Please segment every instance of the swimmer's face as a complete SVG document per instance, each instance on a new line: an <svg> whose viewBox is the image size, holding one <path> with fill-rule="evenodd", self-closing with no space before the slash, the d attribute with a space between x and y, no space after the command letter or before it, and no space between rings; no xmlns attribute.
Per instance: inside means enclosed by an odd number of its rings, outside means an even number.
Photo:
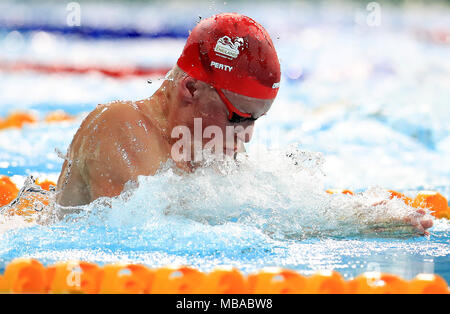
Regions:
<svg viewBox="0 0 450 314"><path fill-rule="evenodd" d="M202 128L203 134L208 133L208 127L217 127L221 130L223 137L223 149L225 154L231 156L245 143L249 142L252 138L255 121L263 115L267 113L273 103L273 99L267 100L258 99L240 95L226 90L222 90L224 95L234 108L243 113L250 114L251 118L242 118L233 114L233 119L229 119L230 115L229 111L226 105L219 95L215 88L205 83L197 81L197 88L194 93L192 110L193 108L192 116L198 118L202 118ZM213 139L215 140L215 135L210 136L203 136L203 146Z"/></svg>
<svg viewBox="0 0 450 314"><path fill-rule="evenodd" d="M227 106L219 95L216 89L210 85L186 76L180 80L177 85L179 98L178 116L177 123L187 126L191 131L191 135L195 134L194 118L201 118L202 137L203 147L212 141L222 141L223 153L232 157L239 150L243 149L243 143L249 142L252 138L255 121L263 115L267 113L273 103L273 99L265 100L243 96L226 90L222 90L223 94L236 111L252 116L246 119L235 115L230 120L230 114ZM217 135L218 130L221 134Z"/></svg>

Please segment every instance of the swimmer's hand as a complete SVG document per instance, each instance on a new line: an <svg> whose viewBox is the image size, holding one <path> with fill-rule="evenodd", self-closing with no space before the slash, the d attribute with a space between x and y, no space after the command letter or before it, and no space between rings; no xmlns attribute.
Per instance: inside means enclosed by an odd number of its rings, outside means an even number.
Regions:
<svg viewBox="0 0 450 314"><path fill-rule="evenodd" d="M419 209L414 212L406 217L400 219L396 219L391 222L396 223L400 225L410 226L418 233L422 235L429 235L429 232L426 230L433 226L433 222L432 219L426 217L426 213L424 209ZM384 200L374 204L372 206L386 205L388 201Z"/></svg>
<svg viewBox="0 0 450 314"><path fill-rule="evenodd" d="M404 222L408 223L416 229L420 234L425 235L429 235L429 232L426 230L433 226L433 221L430 219L425 217L426 212L422 209L418 209L415 213L409 217L404 218Z"/></svg>

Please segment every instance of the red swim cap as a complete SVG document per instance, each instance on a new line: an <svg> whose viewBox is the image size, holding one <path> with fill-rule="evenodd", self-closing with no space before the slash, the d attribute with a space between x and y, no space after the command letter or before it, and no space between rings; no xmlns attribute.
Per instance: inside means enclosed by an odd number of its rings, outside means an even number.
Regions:
<svg viewBox="0 0 450 314"><path fill-rule="evenodd" d="M201 21L192 31L188 38L182 54L178 60L177 65L190 76L218 88L227 90L245 96L262 99L273 99L277 95L281 75L280 66L276 52L270 37L264 28L249 17L235 13L222 13Z"/></svg>

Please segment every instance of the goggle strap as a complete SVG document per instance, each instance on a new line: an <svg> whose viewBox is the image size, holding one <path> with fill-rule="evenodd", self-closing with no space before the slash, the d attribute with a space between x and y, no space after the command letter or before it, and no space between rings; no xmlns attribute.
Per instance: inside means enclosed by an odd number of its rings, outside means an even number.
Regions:
<svg viewBox="0 0 450 314"><path fill-rule="evenodd" d="M229 113L228 115L228 119L231 119L234 113L244 118L250 118L251 116L252 115L248 113L244 113L240 111L235 107L233 105L226 97L223 93L220 88L214 87L216 90L218 94L221 99L225 104L227 108Z"/></svg>

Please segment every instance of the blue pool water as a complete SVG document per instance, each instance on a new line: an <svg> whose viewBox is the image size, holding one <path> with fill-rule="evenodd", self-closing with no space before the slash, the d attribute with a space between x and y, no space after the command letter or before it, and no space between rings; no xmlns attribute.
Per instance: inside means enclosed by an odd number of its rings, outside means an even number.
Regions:
<svg viewBox="0 0 450 314"><path fill-rule="evenodd" d="M435 220L429 237L417 237L405 226L386 226L386 222L409 215L414 211L397 200L389 201L386 206L372 207L374 203L387 198L386 189L395 189L413 197L421 189L433 189L450 198L450 88L450 45L431 43L416 35L419 30L430 30L448 25L449 7L404 9L383 7L382 25L374 28L361 24L360 16L367 13L361 4L316 6L288 3L285 7L275 4L218 4L208 2L198 7L185 7L133 4L82 4L84 23L139 27L149 30L162 26L172 29L189 28L200 15L207 16L222 11L237 11L253 17L269 29L279 54L283 74L279 95L270 112L257 123L253 140L248 146L249 157L235 163L215 164L186 176L175 175L167 164L155 177L141 177L138 188L130 188L117 198L99 200L65 216L64 220L54 220L50 209L39 215L40 223L29 223L18 217L0 217L0 272L15 257L35 257L47 264L60 260L79 259L102 264L119 261L142 263L154 267L169 264L186 264L208 271L218 265L233 265L247 273L268 266L281 266L309 274L318 269L334 269L351 278L367 270L379 270L410 278L421 272L435 272L450 282L450 224L445 220ZM60 109L77 116L76 121L53 124L42 123L0 131L0 174L11 176L20 187L28 174L56 181L62 162L55 150L65 151L84 116L98 104L120 99L137 100L149 97L161 84L162 78L154 77L149 85L144 78L117 80L99 75L48 75L31 72L0 72L0 116L4 117L13 109L30 109L42 119L49 112ZM41 32L19 34L0 29L0 60L25 60L46 63L115 66L135 65L169 67L175 63L184 45L183 38L113 40L80 38ZM45 9L49 22L64 23L64 7L58 4L25 6L15 2L3 2L0 12L15 12L27 21L40 21L38 12ZM325 194L327 188L348 188L361 193L354 197ZM111 21L98 12L108 12ZM1 21L9 19L11 15L0 16Z"/></svg>

